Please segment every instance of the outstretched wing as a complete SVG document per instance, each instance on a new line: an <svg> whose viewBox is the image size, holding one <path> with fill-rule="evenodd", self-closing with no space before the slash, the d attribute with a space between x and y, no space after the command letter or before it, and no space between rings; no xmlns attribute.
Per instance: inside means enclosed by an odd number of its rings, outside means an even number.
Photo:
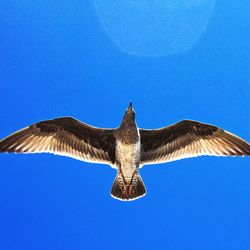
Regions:
<svg viewBox="0 0 250 250"><path fill-rule="evenodd" d="M141 164L147 164L160 163L172 161L190 157L194 157L203 155L224 156L239 156L250 155L250 144L238 137L217 127L210 125L188 120L184 120L182 121L162 129L150 130L146 130L140 129L141 141Z"/></svg>
<svg viewBox="0 0 250 250"><path fill-rule="evenodd" d="M101 129L90 126L70 117L65 117L52 120L43 121L32 125L14 133L11 135L0 141L0 152L31 153L42 153L44 152L67 156L78 159L83 161L103 163L113 164L115 160L115 139L113 130L109 129Z"/></svg>

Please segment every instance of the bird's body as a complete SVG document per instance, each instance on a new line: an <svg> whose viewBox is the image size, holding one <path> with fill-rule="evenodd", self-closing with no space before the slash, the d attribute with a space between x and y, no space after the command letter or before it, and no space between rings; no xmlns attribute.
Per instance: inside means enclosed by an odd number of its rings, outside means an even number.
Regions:
<svg viewBox="0 0 250 250"><path fill-rule="evenodd" d="M140 162L141 148L140 133L135 121L134 117L134 113L131 108L131 113L124 117L123 121L121 125L115 132L116 144L115 148L116 156L115 164L117 169L117 176L114 182L111 192L111 196L121 199L133 199L141 196L146 193L145 187L139 174L139 168Z"/></svg>
<svg viewBox="0 0 250 250"><path fill-rule="evenodd" d="M226 131L215 126L189 120L184 120L175 124L160 129L152 130L138 129L135 119L135 114L131 103L123 118L121 125L115 129L105 129L93 127L83 123L73 118L67 117L60 118L40 122L18 131L11 135L0 141L0 152L31 153L42 153L47 152L72 157L84 161L108 164L112 167L117 169L117 174L111 190L111 195L115 198L122 200L132 200L143 196L147 193L138 169L147 164L162 163L190 157L194 157L203 155L222 156L239 156L250 155L250 145L242 139Z"/></svg>

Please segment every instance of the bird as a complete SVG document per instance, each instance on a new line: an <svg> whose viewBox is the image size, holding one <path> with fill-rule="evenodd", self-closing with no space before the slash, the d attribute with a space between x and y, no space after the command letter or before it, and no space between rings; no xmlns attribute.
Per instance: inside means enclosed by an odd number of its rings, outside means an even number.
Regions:
<svg viewBox="0 0 250 250"><path fill-rule="evenodd" d="M219 127L192 120L183 120L171 125L157 129L144 129L138 128L135 117L135 112L131 101L118 128L98 128L79 121L71 117L63 117L39 122L24 128L8 136L0 141L0 153L52 153L58 155L71 157L82 161L105 164L109 165L117 170L117 174L110 192L112 197L123 201L130 201L143 197L146 193L146 189L140 174L140 170L144 165L170 162L181 159L206 155L213 156L250 156L250 144L239 137Z"/></svg>

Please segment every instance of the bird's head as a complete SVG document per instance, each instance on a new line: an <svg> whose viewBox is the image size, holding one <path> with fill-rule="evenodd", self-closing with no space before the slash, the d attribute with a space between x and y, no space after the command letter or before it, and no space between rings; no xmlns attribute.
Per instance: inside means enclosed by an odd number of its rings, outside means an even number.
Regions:
<svg viewBox="0 0 250 250"><path fill-rule="evenodd" d="M132 102L130 102L130 103L124 114L122 124L126 124L130 125L135 124L135 112L132 106Z"/></svg>

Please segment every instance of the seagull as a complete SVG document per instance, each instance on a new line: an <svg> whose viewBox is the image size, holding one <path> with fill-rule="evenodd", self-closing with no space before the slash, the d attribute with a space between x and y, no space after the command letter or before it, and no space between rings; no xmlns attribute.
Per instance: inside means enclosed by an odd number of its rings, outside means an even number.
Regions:
<svg viewBox="0 0 250 250"><path fill-rule="evenodd" d="M183 120L177 123L158 129L151 130L138 128L135 119L135 112L130 102L119 127L113 129L99 128L88 125L70 117L63 117L50 120L45 120L29 126L12 134L0 141L0 152L13 153L51 153L71 157L82 161L107 164L116 169L117 174L111 189L111 196L117 199L125 201L134 200L143 196L147 193L139 171L143 165L169 162L181 159L206 155L215 156L241 156L250 155L250 144L239 137L218 127L191 120Z"/></svg>

